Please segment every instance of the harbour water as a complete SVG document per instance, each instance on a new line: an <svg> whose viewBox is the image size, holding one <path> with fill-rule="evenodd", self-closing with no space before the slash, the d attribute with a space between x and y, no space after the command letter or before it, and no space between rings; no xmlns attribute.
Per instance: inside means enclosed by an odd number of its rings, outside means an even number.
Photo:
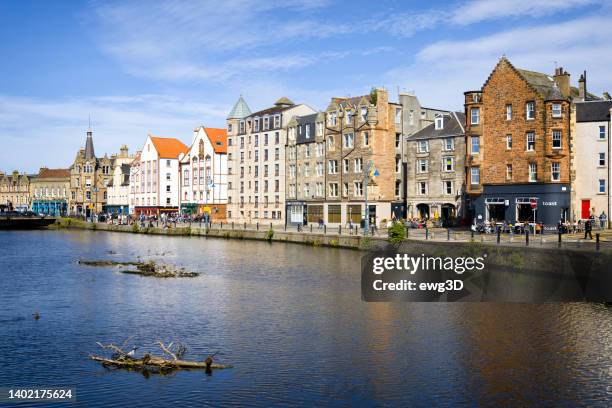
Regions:
<svg viewBox="0 0 612 408"><path fill-rule="evenodd" d="M278 243L85 231L6 231L0 235L0 386L33 387L63 386L77 388L77 406L188 406L271 406L275 405L398 406L609 406L612 394L612 309L601 304L577 303L560 304L364 303L360 296L360 252ZM178 371L166 376L107 369L88 359L89 354L101 352L96 343L121 342L129 336L144 349L158 351L153 342L179 340L189 348L185 359L197 359L218 351L216 362L234 364L232 369L215 371L211 376L199 371ZM117 269L80 266L77 259L136 260L140 258L166 262L201 274L198 278L160 279L120 273Z"/></svg>

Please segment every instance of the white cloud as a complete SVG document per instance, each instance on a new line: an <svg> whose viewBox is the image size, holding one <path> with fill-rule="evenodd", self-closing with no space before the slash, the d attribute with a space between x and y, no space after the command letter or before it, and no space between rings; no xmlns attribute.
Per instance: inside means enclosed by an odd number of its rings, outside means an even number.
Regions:
<svg viewBox="0 0 612 408"><path fill-rule="evenodd" d="M428 106L463 110L463 92L480 88L501 56L505 54L516 67L553 74L556 64L563 67L573 75L571 80L574 86L580 73L586 69L588 76L587 85L590 91L600 94L609 86L609 68L612 64L612 55L610 51L610 38L612 38L612 26L608 17L585 17L561 23L518 28L488 36L484 36L462 41L441 41L426 46L417 54L415 62L408 66L388 71L385 77L387 82L396 83L415 91L421 100Z"/></svg>

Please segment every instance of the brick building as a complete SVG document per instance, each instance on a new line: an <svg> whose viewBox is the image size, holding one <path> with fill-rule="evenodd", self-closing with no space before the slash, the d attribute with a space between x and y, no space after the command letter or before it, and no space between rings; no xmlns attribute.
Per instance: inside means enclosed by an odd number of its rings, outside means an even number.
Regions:
<svg viewBox="0 0 612 408"><path fill-rule="evenodd" d="M471 215L477 220L503 222L543 223L549 228L554 228L559 219L568 219L571 213L570 196L570 106L572 98L578 90L570 86L570 75L561 68L556 69L554 76L516 68L503 56L480 90L465 92L466 133L467 145L467 165L466 183Z"/></svg>

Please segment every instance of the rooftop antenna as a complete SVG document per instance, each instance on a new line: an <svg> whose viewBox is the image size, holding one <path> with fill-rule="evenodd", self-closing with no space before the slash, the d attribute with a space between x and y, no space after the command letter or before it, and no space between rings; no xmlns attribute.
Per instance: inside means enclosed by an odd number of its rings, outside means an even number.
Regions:
<svg viewBox="0 0 612 408"><path fill-rule="evenodd" d="M91 130L91 116L89 113L88 118L88 129Z"/></svg>
<svg viewBox="0 0 612 408"><path fill-rule="evenodd" d="M554 63L555 67L555 71L558 67L558 61L554 61L555 60L551 61L548 61Z"/></svg>

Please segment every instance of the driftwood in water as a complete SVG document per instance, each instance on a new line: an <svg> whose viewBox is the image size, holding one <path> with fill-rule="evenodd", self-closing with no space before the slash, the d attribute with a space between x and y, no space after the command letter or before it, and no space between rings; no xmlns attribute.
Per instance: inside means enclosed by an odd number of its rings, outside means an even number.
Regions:
<svg viewBox="0 0 612 408"><path fill-rule="evenodd" d="M168 265L158 264L153 261L142 262L126 261L127 262L108 260L79 260L78 263L83 265L103 267L114 266L135 266L137 269L131 269L121 270L122 273L162 278L185 277L194 277L198 276L198 273L192 272L188 272L183 268L176 268Z"/></svg>
<svg viewBox="0 0 612 408"><path fill-rule="evenodd" d="M159 356L152 355L148 352L139 358L135 357L135 351L140 347L135 347L129 352L124 351L131 339L131 337L125 341L121 347L111 344L105 345L98 342L97 344L104 349L112 350L113 354L110 358L93 355L89 355L92 360L101 362L104 366L111 366L119 368L140 369L157 368L161 370L188 369L203 369L209 372L213 369L218 369L231 368L231 365L220 364L214 363L213 358L216 354L211 355L202 361L194 361L182 360L183 355L187 352L186 347L179 342L172 342L166 346L163 342L157 341L156 343L164 353L171 358L166 358Z"/></svg>

